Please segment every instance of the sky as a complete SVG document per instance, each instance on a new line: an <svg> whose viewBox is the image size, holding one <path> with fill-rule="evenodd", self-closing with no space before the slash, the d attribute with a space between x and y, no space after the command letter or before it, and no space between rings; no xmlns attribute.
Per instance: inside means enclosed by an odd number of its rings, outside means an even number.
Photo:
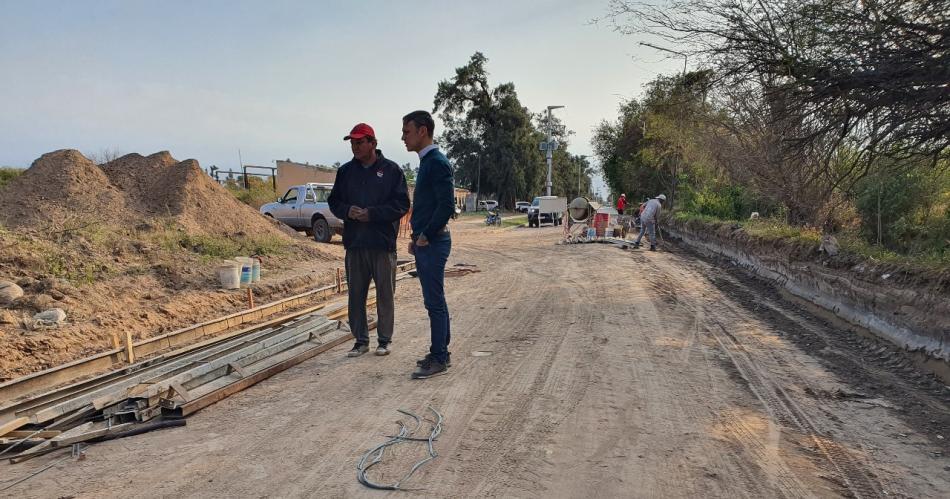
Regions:
<svg viewBox="0 0 950 499"><path fill-rule="evenodd" d="M590 140L594 129L603 119L615 120L620 102L640 95L643 85L659 74L678 72L682 64L611 30L608 24L590 22L606 13L608 0L471 1L368 1L353 3L318 1L52 1L0 0L0 165L26 167L44 153L69 147L90 155L108 150L146 155L166 149L179 160L194 158L204 167L236 168L240 163L273 167L276 159L323 164L348 161L352 154L342 138L358 121L374 126L383 155L399 163L419 163L414 153L407 153L400 139L401 117L416 108L431 111L438 81L449 79L477 50L486 55L491 85L513 81L522 104L537 113L549 105L564 105L555 112L574 134L568 152L592 156Z"/></svg>

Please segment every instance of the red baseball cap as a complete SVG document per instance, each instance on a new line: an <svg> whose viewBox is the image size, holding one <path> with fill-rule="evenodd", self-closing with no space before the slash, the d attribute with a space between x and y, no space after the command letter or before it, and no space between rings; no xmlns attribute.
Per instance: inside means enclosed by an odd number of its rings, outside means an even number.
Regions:
<svg viewBox="0 0 950 499"><path fill-rule="evenodd" d="M359 139L369 136L367 137L375 138L375 133L372 127L367 124L363 123L359 123L353 127L349 135L345 136L343 140Z"/></svg>

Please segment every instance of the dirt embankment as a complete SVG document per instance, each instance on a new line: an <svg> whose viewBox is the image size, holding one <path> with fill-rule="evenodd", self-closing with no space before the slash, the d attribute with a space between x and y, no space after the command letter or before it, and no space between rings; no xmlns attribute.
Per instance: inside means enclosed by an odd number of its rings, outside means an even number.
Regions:
<svg viewBox="0 0 950 499"><path fill-rule="evenodd" d="M910 351L922 353L945 364L950 360L950 273L892 265L845 253L830 256L818 251L818 246L790 241L768 240L750 235L738 225L697 221L681 222L670 219L666 225L667 231L690 246L703 252L724 256L764 278L771 280L792 294L810 302L847 321L888 340Z"/></svg>
<svg viewBox="0 0 950 499"><path fill-rule="evenodd" d="M318 245L243 204L201 170L196 160L177 161L167 151L145 156L133 153L99 166L75 150L61 150L42 155L28 170L0 190L0 281L11 281L23 289L23 296L0 307L0 381L73 360L110 347L113 332L121 336L130 328L136 340L241 308L244 297L218 289L213 269L217 261L236 255L262 255L266 278L255 291L259 300L277 298L332 279L343 251L338 245ZM66 324L51 330L36 326L31 319L34 313L57 307L67 312Z"/></svg>

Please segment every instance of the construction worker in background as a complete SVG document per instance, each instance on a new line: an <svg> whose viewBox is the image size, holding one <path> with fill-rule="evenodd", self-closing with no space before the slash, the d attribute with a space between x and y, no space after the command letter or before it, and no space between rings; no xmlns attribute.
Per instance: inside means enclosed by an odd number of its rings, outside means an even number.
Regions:
<svg viewBox="0 0 950 499"><path fill-rule="evenodd" d="M641 230L637 238L634 242L634 248L639 248L641 239L645 233L649 232L650 247L650 251L656 251L656 223L663 203L666 199L665 194L660 194L655 198L647 201L640 215L641 221Z"/></svg>
<svg viewBox="0 0 950 499"><path fill-rule="evenodd" d="M390 353L394 322L394 305L396 254L396 242L400 219L409 210L410 204L406 180L402 169L394 162L385 158L378 148L374 130L366 123L358 123L344 139L350 142L353 159L339 168L328 201L330 209L335 216L344 220L343 243L345 250L346 277L348 284L348 309L350 330L355 339L355 346L347 353L348 357L357 357L369 351L369 342L366 304L371 279L376 284L378 345L375 354L382 356Z"/></svg>
<svg viewBox="0 0 950 499"><path fill-rule="evenodd" d="M619 198L617 203L617 207L618 215L622 215L624 214L624 210L627 202L625 193L622 193Z"/></svg>

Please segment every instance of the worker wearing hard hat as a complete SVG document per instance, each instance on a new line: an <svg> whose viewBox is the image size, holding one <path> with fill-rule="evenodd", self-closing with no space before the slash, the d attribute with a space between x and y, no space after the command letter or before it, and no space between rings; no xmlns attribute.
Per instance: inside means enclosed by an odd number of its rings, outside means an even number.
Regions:
<svg viewBox="0 0 950 499"><path fill-rule="evenodd" d="M640 216L641 220L641 230L637 238L634 242L634 248L639 248L641 239L645 233L648 233L650 242L650 251L656 251L656 223L663 204L666 200L665 194L660 194L655 198L648 201L645 206Z"/></svg>

